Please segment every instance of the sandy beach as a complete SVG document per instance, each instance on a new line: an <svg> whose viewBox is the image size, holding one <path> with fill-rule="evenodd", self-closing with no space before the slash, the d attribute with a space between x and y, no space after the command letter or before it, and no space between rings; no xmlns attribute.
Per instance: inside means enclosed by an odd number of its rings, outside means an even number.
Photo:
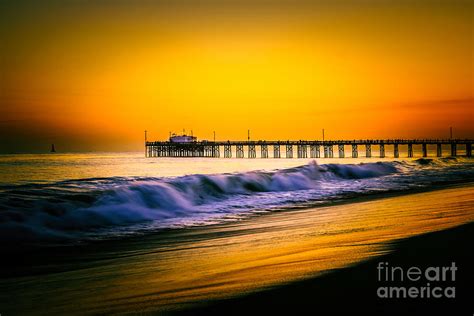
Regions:
<svg viewBox="0 0 474 316"><path fill-rule="evenodd" d="M104 241L82 246L55 247L38 250L31 249L27 255L12 250L2 265L8 267L8 273L4 272L0 283L2 314L34 314L161 313L183 312L208 314L232 311L236 313L263 308L276 312L324 305L339 309L352 309L350 303L337 304L338 300L350 302L354 292L364 301L373 302L377 294L372 293L374 268L379 256L411 265L420 262L459 262L459 269L464 274L473 254L469 242L472 235L472 224L456 229L451 228L472 222L474 218L474 186L467 185L445 189L330 205L316 208L290 210L255 216L241 221L199 228L165 232L117 241ZM391 302L371 305L372 309L389 307ZM406 238L437 231L424 237Z"/></svg>
<svg viewBox="0 0 474 316"><path fill-rule="evenodd" d="M240 315L252 312L279 315L304 314L313 311L317 314L342 314L387 315L418 314L423 315L446 315L455 311L460 315L472 313L472 294L474 290L474 275L472 268L474 261L474 254L469 244L474 237L474 223L470 223L441 231L428 233L396 241L389 244L390 253L345 268L333 270L326 274L305 280L288 284L272 289L232 299L208 302L198 307L186 309L175 314L178 315ZM380 262L387 262L399 266L417 266L421 267L438 266L448 266L455 262L459 267L456 284L456 298L428 299L382 299L375 295L380 284L377 280L377 267Z"/></svg>

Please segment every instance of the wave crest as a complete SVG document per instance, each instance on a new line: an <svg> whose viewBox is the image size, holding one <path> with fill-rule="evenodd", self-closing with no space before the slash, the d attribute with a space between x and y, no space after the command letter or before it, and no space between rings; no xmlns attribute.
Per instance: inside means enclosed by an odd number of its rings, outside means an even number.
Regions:
<svg viewBox="0 0 474 316"><path fill-rule="evenodd" d="M405 162L384 162L353 164L331 164L319 165L315 162L299 167L273 171L256 171L232 174L192 175L173 178L117 178L74 180L48 185L35 185L15 187L0 194L0 240L14 240L31 241L45 239L64 239L77 237L77 233L86 233L99 228L121 226L152 221L159 224L173 226L191 218L203 221L232 214L248 212L256 208L269 208L291 201L304 202L320 197L330 199L346 192L354 193L368 188L370 183L377 189L384 185L381 179L388 175L410 172L427 164L419 161L413 166ZM354 185L362 180L371 182Z"/></svg>

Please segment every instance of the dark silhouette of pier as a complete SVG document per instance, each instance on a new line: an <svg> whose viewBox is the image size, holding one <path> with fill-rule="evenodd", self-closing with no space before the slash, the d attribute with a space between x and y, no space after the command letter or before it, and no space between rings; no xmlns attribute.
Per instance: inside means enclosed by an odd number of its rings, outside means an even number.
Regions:
<svg viewBox="0 0 474 316"><path fill-rule="evenodd" d="M352 140L308 141L304 140L296 141L267 141L263 140L255 141L199 141L183 143L179 143L168 141L145 141L146 148L145 153L146 157L187 157L232 158L235 153L235 158L257 158L257 152L260 158L270 158L269 151L273 152L272 158L335 158L335 150L338 158L350 157L359 158L359 146L365 147L365 154L361 157L373 157L372 146L378 146L378 153L375 157L386 157L385 151L387 146L393 146L393 157L400 158L400 147L406 147L407 157L414 157L414 146L421 147L422 157L427 157L429 148L436 146L436 157L442 157L443 151L443 145L450 147L450 156L457 156L459 146L465 146L466 157L472 157L472 149L473 139L387 139L385 140ZM351 146L350 154L346 155L346 146Z"/></svg>

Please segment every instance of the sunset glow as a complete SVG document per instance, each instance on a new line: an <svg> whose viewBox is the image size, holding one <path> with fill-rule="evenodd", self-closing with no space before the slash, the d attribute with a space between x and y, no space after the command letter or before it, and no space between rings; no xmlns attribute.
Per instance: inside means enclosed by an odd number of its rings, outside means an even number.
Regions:
<svg viewBox="0 0 474 316"><path fill-rule="evenodd" d="M316 4L285 2L224 1L225 5L212 2L199 5L186 1L174 6L166 1L155 4L145 1L139 6L116 2L82 2L46 4L33 2L26 5L21 2L5 5L0 14L2 27L0 94L0 152L47 151L52 142L63 150L142 150L143 132L147 128L151 139L165 139L170 131L192 130L201 139L211 139L214 130L218 139L245 139L250 128L254 139L317 139L325 127L327 139L380 138L406 137L415 138L449 137L449 127L453 126L456 137L473 137L474 102L472 1L412 1L397 5L380 2L339 1L335 4Z"/></svg>

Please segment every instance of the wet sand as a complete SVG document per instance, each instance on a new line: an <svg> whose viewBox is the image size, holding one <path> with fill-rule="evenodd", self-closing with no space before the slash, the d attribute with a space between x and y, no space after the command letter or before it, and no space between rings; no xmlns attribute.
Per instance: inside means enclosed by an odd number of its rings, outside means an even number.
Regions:
<svg viewBox="0 0 474 316"><path fill-rule="evenodd" d="M231 299L209 302L175 313L177 315L246 315L252 313L261 313L275 315L319 314L364 315L471 315L473 311L472 296L474 292L474 251L471 244L474 239L474 222L453 228L412 237L389 244L390 253L345 268L333 270L321 276L288 284L268 290ZM447 282L447 286L455 286L457 295L453 298L380 298L376 295L378 287L388 285L377 280L377 267L380 262L389 262L392 266L407 267L415 266L424 268L450 266L455 261L457 268L455 282ZM395 286L427 285L422 283L399 282ZM432 283L432 288L438 284Z"/></svg>
<svg viewBox="0 0 474 316"><path fill-rule="evenodd" d="M441 232L434 234L446 234L456 247L447 246L435 239L417 239L394 246L393 242L429 232L440 231L474 221L474 187L467 186L352 203L301 210L296 210L267 214L230 224L182 230L119 241L98 243L92 246L65 248L31 255L32 266L21 265L10 275L4 270L0 284L2 314L38 314L149 313L191 312L216 313L245 312L262 308L276 312L298 310L300 306L315 308L332 302L344 310L354 292L360 289L353 284L367 284L360 293L362 299L370 294L370 274L376 271L371 265L341 270L346 272L329 272L400 249L419 255L421 260L452 260L448 250L471 253L472 230ZM409 256L401 255L408 264ZM358 269L359 273L352 273L350 269ZM30 260L30 256L26 255L21 259ZM316 287L314 296L312 286Z"/></svg>

